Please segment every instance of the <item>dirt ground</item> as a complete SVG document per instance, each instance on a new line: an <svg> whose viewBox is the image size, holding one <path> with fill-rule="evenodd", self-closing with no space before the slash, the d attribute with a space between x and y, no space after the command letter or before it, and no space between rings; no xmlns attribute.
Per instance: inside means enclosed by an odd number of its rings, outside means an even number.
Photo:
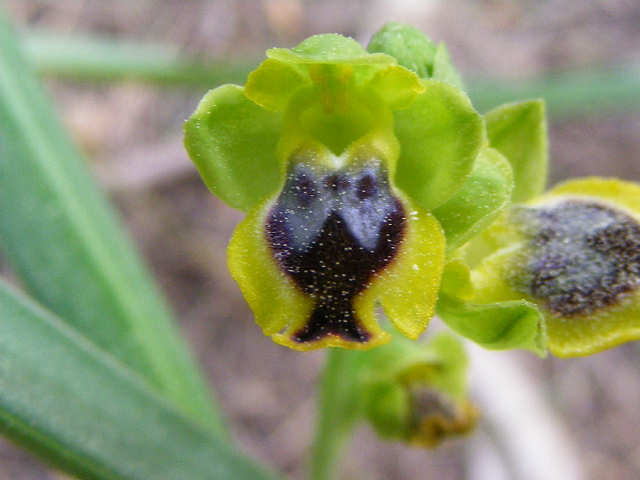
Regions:
<svg viewBox="0 0 640 480"><path fill-rule="evenodd" d="M244 450L295 479L302 479L313 425L314 389L324 353L302 354L280 347L262 335L226 268L225 245L241 216L208 193L180 146L181 125L203 95L203 89L160 88L126 83L96 85L48 80L56 105L75 138L90 158L92 168L120 211L126 225L168 297L185 332L228 417L232 432ZM564 0L406 1L355 1L249 0L136 2L85 0L6 0L5 5L18 26L64 33L86 33L149 42L174 43L187 52L209 58L235 59L258 58L270 45L292 46L310 34L335 31L365 41L386 20L409 21L435 39L446 41L453 59L468 79L491 76L515 81L562 69L604 68L640 62L640 3L632 0L573 2ZM590 357L570 360L526 358L528 373L546 385L544 393L562 415L590 479L640 479L640 349L634 343ZM605 112L584 116L550 120L551 162L550 184L572 176L605 175L640 181L640 112ZM461 480L468 477L466 441L456 440L432 452L381 441L365 426L358 431L344 467L343 479L400 479L431 478ZM39 460L2 440L0 444L0 479L20 480L57 478Z"/></svg>

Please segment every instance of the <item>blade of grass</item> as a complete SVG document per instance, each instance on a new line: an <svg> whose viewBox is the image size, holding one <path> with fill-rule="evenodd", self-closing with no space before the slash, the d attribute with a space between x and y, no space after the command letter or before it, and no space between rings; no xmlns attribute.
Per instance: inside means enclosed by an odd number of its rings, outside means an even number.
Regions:
<svg viewBox="0 0 640 480"><path fill-rule="evenodd" d="M475 106L479 111L484 112L503 103L525 99L544 98L549 115L556 117L597 112L604 110L615 110L628 111L640 108L640 66L629 66L606 70L589 70L551 74L546 77L518 82L507 82L496 80L489 80L470 82L469 94Z"/></svg>
<svg viewBox="0 0 640 480"><path fill-rule="evenodd" d="M357 407L354 403L357 399L354 393L354 387L355 379L362 364L359 360L362 356L361 352L357 352L339 349L328 349L325 365L319 387L315 434L311 450L310 467L310 480L328 480L335 477L348 444L349 435L355 424L359 412Z"/></svg>
<svg viewBox="0 0 640 480"><path fill-rule="evenodd" d="M30 32L24 36L25 50L38 72L54 76L93 81L108 81L126 79L163 85L183 85L209 88L222 83L244 83L248 74L257 62L241 64L221 61L209 62L181 56L177 48L169 45L149 45L126 42L120 40L74 35L63 36L42 32Z"/></svg>
<svg viewBox="0 0 640 480"><path fill-rule="evenodd" d="M167 45L144 45L88 36L61 36L51 33L32 31L23 34L28 54L36 69L42 74L81 80L103 81L127 79L162 85L183 85L209 88L222 83L243 83L247 75L258 62L249 62L233 64L226 62L206 62L195 58L183 59L175 47ZM573 72L553 73L541 78L507 82L499 79L486 80L478 79L468 82L470 94L476 108L483 112L506 102L531 98L545 98L549 113L554 116L567 116L604 110L627 110L640 108L640 68L636 66L623 66L605 70L600 68Z"/></svg>
<svg viewBox="0 0 640 480"><path fill-rule="evenodd" d="M191 422L163 398L159 397L135 374L104 353L57 318L0 281L0 431L39 454L58 467L83 479L106 480L210 480L214 479L255 480L276 478L234 451L220 439Z"/></svg>
<svg viewBox="0 0 640 480"><path fill-rule="evenodd" d="M172 317L102 194L98 191L78 151L73 147L40 86L23 59L19 44L0 8L0 241L7 258L31 293L45 306L69 322L84 335L141 374L194 418L216 431L222 431L219 415L212 405L210 394L172 322Z"/></svg>

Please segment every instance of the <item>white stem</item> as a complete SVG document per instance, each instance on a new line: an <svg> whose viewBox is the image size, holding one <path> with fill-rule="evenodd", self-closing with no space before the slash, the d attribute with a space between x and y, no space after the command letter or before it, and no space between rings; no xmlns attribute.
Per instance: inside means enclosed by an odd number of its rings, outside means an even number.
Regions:
<svg viewBox="0 0 640 480"><path fill-rule="evenodd" d="M544 394L545 388L533 379L520 364L521 360L516 352L493 352L485 350L473 344L467 344L470 357L472 394L478 403L483 416L490 430L498 440L498 449L502 451L509 469L516 480L582 480L584 475L574 444L561 419L548 402Z"/></svg>

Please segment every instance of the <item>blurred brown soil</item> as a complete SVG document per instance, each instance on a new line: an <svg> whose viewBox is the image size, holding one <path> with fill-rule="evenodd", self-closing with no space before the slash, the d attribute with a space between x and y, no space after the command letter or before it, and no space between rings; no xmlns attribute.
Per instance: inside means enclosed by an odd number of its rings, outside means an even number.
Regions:
<svg viewBox="0 0 640 480"><path fill-rule="evenodd" d="M208 193L180 147L181 124L194 108L203 92L125 84L88 85L71 82L47 81L60 112L122 214L125 223L169 299L186 334L228 417L232 432L244 450L296 479L302 479L313 425L314 389L324 353L301 354L278 346L262 335L226 268L225 246L241 216ZM446 40L453 58L468 77L490 75L517 80L555 69L613 65L640 61L640 3L631 1L586 2L505 0L430 2L365 2L273 0L257 1L128 2L7 0L8 9L18 25L67 32L87 32L135 40L168 42L210 58L252 58L274 44L290 46L312 33L336 31L365 41L383 20L411 21L437 40ZM640 349L632 344L588 358L568 360L531 358L527 363L531 375L545 379L548 396L564 417L592 479L640 479ZM552 183L574 176L599 174L640 181L640 112L551 120ZM435 451L424 451L381 441L366 427L358 431L344 467L343 479L400 479L432 478L458 480L464 479L465 441L456 440ZM0 479L45 479L54 478L38 460L2 440L0 444ZM0 261L1 275L9 271Z"/></svg>

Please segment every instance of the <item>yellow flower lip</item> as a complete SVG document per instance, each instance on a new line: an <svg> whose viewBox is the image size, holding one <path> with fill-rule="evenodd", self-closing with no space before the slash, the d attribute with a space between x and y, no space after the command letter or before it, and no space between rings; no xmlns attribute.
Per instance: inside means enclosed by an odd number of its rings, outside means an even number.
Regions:
<svg viewBox="0 0 640 480"><path fill-rule="evenodd" d="M439 217L431 211L451 199L466 185L467 176L473 185L490 177L501 191L511 180L491 158L472 176L474 162L484 143L484 123L465 94L445 78L422 78L385 53L369 53L353 39L331 34L311 37L292 49L270 49L261 65L248 76L245 87L226 85L209 91L185 126L185 146L210 190L228 204L248 213L236 230L228 248L228 266L264 332L276 342L300 350L334 346L363 349L387 342L391 338L379 325L374 311L381 305L389 321L404 335L415 340L424 330L434 312L445 256L445 226L456 216L442 210ZM486 209L453 226L461 236L497 205L495 201ZM289 174L300 165L308 169L307 179L289 186Z"/></svg>
<svg viewBox="0 0 640 480"><path fill-rule="evenodd" d="M583 315L591 315L621 302L631 293L640 287L640 223L619 209L595 200L569 197L544 206L519 208L512 213L516 223L523 226L525 233L530 235L526 255L529 259L523 267L524 275L513 280L516 286L540 301L554 315L567 318Z"/></svg>
<svg viewBox="0 0 640 480"><path fill-rule="evenodd" d="M640 339L640 185L615 179L588 177L563 183L526 204L517 204L487 231L483 240L493 250L471 273L473 292L470 301L486 310L505 308L512 302L524 302L534 305L543 323L549 351L560 358L590 355L626 342Z"/></svg>
<svg viewBox="0 0 640 480"><path fill-rule="evenodd" d="M292 154L283 184L278 193L258 205L238 227L229 246L229 267L256 316L256 321L275 342L301 351L330 346L365 349L388 342L391 337L379 326L375 313L377 302L381 304L392 323L405 335L415 339L423 331L433 313L444 257L444 238L440 227L432 215L415 206L393 186L389 177L389 163L377 148L358 145L350 151L348 160L335 162L337 157L326 150L310 148L308 157L299 149Z"/></svg>

